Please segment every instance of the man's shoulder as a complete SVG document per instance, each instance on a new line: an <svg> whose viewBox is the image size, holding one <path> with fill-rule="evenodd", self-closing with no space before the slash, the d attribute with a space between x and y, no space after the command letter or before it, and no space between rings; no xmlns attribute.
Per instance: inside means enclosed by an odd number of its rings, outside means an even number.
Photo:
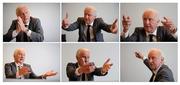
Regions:
<svg viewBox="0 0 180 85"><path fill-rule="evenodd" d="M145 32L144 27L136 27L135 30L137 32Z"/></svg>
<svg viewBox="0 0 180 85"><path fill-rule="evenodd" d="M171 70L168 66L163 64L159 70L160 73L165 73L163 72L168 73L170 72L171 74Z"/></svg>
<svg viewBox="0 0 180 85"><path fill-rule="evenodd" d="M25 63L22 64L25 66L30 67L32 65Z"/></svg>
<svg viewBox="0 0 180 85"><path fill-rule="evenodd" d="M7 67L15 65L15 62L9 62L11 63L6 63L5 66Z"/></svg>
<svg viewBox="0 0 180 85"><path fill-rule="evenodd" d="M70 62L66 65L69 66L77 66L79 64Z"/></svg>
<svg viewBox="0 0 180 85"><path fill-rule="evenodd" d="M136 27L135 30L143 30L145 28L143 27Z"/></svg>
<svg viewBox="0 0 180 85"><path fill-rule="evenodd" d="M30 17L30 21L35 22L40 21L40 19L35 17Z"/></svg>

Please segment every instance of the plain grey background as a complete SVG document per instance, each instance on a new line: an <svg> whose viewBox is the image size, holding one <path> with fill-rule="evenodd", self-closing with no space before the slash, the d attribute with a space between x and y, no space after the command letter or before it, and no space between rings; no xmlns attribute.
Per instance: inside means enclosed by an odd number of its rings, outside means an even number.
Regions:
<svg viewBox="0 0 180 85"><path fill-rule="evenodd" d="M159 14L160 20L163 20L163 17L170 17L172 20L175 26L177 26L178 21L177 12L178 14L177 7L177 3L121 3L120 6L121 10L121 14L120 17L122 21L122 17L123 15L130 16L132 19L132 23L129 30L129 34L132 34L134 31L135 27L143 27L142 15L143 15L144 10L148 8L152 8L157 10ZM121 32L123 28L122 27L122 22L120 23L121 27ZM162 25L161 21L159 24L160 25Z"/></svg>
<svg viewBox="0 0 180 85"><path fill-rule="evenodd" d="M96 8L97 12L97 17L101 17L104 21L104 22L108 24L112 24L116 18L117 20L119 16L119 4L117 3L63 3L62 6L62 19L64 19L67 12L68 14L68 18L71 23L75 22L76 21L78 17L83 17L84 15L84 8L87 6L94 6ZM66 40L69 42L77 42L78 40L78 29L74 31L68 31L62 30L62 34L66 34ZM116 34L108 33L104 31L102 31L104 37L104 41L107 42L118 42L119 40L119 33Z"/></svg>
<svg viewBox="0 0 180 85"><path fill-rule="evenodd" d="M56 81L56 82L60 81L60 45L57 43L48 43L50 44L42 43L10 43L4 43L3 46L3 65L4 67L5 63L9 63L14 61L13 55L16 48L25 48L26 52L25 59L25 63L30 64L32 68L32 69L36 75L41 75L47 71L53 70L54 71L58 72L58 74L52 77L49 77L45 80L40 80L36 79L30 80L28 81ZM9 80L5 78L5 74L3 78L5 82L6 81L12 81L14 80ZM22 79L21 81L23 81Z"/></svg>
<svg viewBox="0 0 180 85"><path fill-rule="evenodd" d="M162 52L164 56L165 64L172 70L175 81L177 81L178 73L178 64L177 62L178 58L177 54L178 50L177 45L176 43L137 43L122 43L120 44L121 50L120 54L121 56L120 62L121 66L121 81L124 82L147 82L151 79L150 78L152 75L151 71L147 68L141 59L136 58L134 53L135 51L139 51L143 53L146 58L147 58L149 48L157 48L161 49Z"/></svg>
<svg viewBox="0 0 180 85"><path fill-rule="evenodd" d="M3 34L7 33L7 32L11 25L12 21L13 20L17 18L16 13L16 9L18 5L23 5L21 4L27 5L30 11L31 16L35 17L40 19L42 27L44 31L44 42L59 42L60 40L60 4L58 3L4 3L3 6ZM12 40L15 41L15 40L16 39Z"/></svg>
<svg viewBox="0 0 180 85"><path fill-rule="evenodd" d="M75 55L76 57L76 53L79 48L88 48L90 51L90 59L91 63L93 61L97 67L102 67L105 61L109 58L111 59L110 62L111 63L113 63L113 65L106 76L94 76L94 81L117 81L115 82L119 81L119 44L117 43L63 43L62 46L62 81L68 82L68 78L66 74L66 67L69 62L76 63L77 61Z"/></svg>

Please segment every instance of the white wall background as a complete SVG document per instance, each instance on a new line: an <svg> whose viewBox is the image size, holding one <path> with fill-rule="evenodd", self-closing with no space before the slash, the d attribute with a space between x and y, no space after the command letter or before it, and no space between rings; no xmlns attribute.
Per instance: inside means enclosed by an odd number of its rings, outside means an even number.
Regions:
<svg viewBox="0 0 180 85"><path fill-rule="evenodd" d="M68 18L71 23L75 22L76 21L78 17L83 17L84 15L84 9L85 7L90 5L95 7L97 11L97 17L99 17L103 18L104 22L108 23L106 24L111 24L115 21L114 20L119 18L119 4L115 3L63 3L62 6L62 19L65 18L66 13L68 13L69 17ZM62 34L66 34L66 40L69 42L74 42L78 41L78 36L79 38L78 31L79 30L72 31L68 31L62 30ZM119 39L119 35L118 33L116 34L108 33L104 31L102 31L105 43L106 42L112 42L116 41L116 43Z"/></svg>
<svg viewBox="0 0 180 85"><path fill-rule="evenodd" d="M106 76L94 76L95 79L93 80L98 81L117 81L115 82L119 81L119 44L112 43L114 44L108 43L78 43L74 44L76 43L71 44L73 43L66 43L64 44L63 42L62 47L62 81L66 81L67 83L68 79L68 78L66 74L66 67L69 62L76 63L77 61L75 56L78 49L81 48L86 48L90 49L90 61L93 61L97 67L102 67L104 63L106 60L106 59L110 58L111 59L110 62L114 64L113 65Z"/></svg>
<svg viewBox="0 0 180 85"><path fill-rule="evenodd" d="M123 15L130 16L132 19L132 23L130 27L129 32L131 35L134 31L135 27L143 27L143 25L142 16L145 9L150 8L156 9L159 13L160 20L164 20L163 19L164 16L169 17L171 18L175 25L176 27L178 22L176 21L178 20L177 17L177 12L178 14L177 7L177 3L121 3L120 6L121 11L121 15L120 17L122 21L122 17ZM122 27L122 22L120 23L121 27L121 32L123 28ZM159 24L160 25L162 25L161 21Z"/></svg>
<svg viewBox="0 0 180 85"><path fill-rule="evenodd" d="M148 51L151 48L158 48L162 50L164 57L166 66L167 64L171 70L172 70L175 81L177 81L178 74L178 70L177 65L178 67L177 58L178 60L177 52L178 52L177 48L177 44L175 43L142 43L121 43L121 53L120 51L121 57L120 61L121 67L121 81L126 82L148 82L150 79L152 75L151 71L146 67L142 60L136 58L134 53L135 51L139 51L143 53L147 59Z"/></svg>
<svg viewBox="0 0 180 85"><path fill-rule="evenodd" d="M25 3L24 4L27 5L29 7L31 16L35 17L40 19L42 27L44 31L44 41L47 42L59 42L60 40L60 4L58 3ZM12 20L16 19L16 10L17 6L23 4L24 3L22 3L4 3L3 6L3 34L7 33L7 32L11 25L12 21ZM12 40L15 41L15 40L16 39Z"/></svg>
<svg viewBox="0 0 180 85"><path fill-rule="evenodd" d="M44 81L60 81L60 45L57 43L45 44L44 42L43 44L37 43L28 43L30 44L22 43L9 43L7 44L3 44L3 65L4 67L5 63L9 63L14 61L13 55L16 48L25 48L26 50L25 63L30 64L33 70L36 75L41 75L45 72L51 70L58 72L57 76L49 77L45 80L41 80ZM3 76L4 80L6 81L5 76ZM2 73L4 74L4 72Z"/></svg>

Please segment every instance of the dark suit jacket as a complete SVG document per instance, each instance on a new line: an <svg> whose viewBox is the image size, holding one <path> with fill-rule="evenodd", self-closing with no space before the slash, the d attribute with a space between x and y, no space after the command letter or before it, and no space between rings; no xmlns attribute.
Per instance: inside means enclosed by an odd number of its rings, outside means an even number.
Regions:
<svg viewBox="0 0 180 85"><path fill-rule="evenodd" d="M15 79L16 77L17 68L15 62L10 62L12 63L6 63L5 66L5 74L6 78L10 78ZM44 77L40 76L36 76L34 72L32 70L31 66L27 64L23 64L23 66L25 66L29 68L30 72L29 74L24 76L25 79L41 79Z"/></svg>
<svg viewBox="0 0 180 85"><path fill-rule="evenodd" d="M143 27L137 27L132 35L127 37L128 38L125 38L121 36L121 41L130 41L137 42L135 41L142 42L146 42L147 41L146 38L146 36L147 38L146 33ZM157 40L162 42L166 42L177 41L177 39L173 37L171 33L163 27L161 26L160 25L157 29Z"/></svg>
<svg viewBox="0 0 180 85"><path fill-rule="evenodd" d="M171 70L168 66L163 64L158 71L155 78L154 82L174 82L173 74ZM152 71L148 62L148 59L146 59L145 58L144 63L151 71L152 73ZM153 80L153 75L149 81L152 82Z"/></svg>
<svg viewBox="0 0 180 85"><path fill-rule="evenodd" d="M39 19L37 18L30 17L30 21L29 24L28 29L32 31L30 36L29 38L25 32L20 32L16 37L16 41L19 42L42 42L44 39L43 30ZM9 30L8 31L4 36L3 34L3 40L4 42L8 42L12 40L13 39L12 34L15 29L16 31L17 21L18 20L13 20Z"/></svg>
<svg viewBox="0 0 180 85"><path fill-rule="evenodd" d="M76 76L75 72L78 67L78 63L68 63L66 68L66 72L67 76L69 79L69 81L80 81L81 80L81 76ZM88 81L93 81L94 79L94 75L99 76L104 76L108 73L102 74L101 71L102 68L96 68L95 71L89 74L87 74Z"/></svg>
<svg viewBox="0 0 180 85"><path fill-rule="evenodd" d="M103 30L107 32L111 32L110 29L111 25L106 24L103 20L102 18L96 18L94 21L92 28L93 28L93 32L95 39L96 42L103 42L104 41L103 37L103 33L102 35L101 30ZM86 34L85 36L84 32L86 25L84 21L84 18L83 17L79 17L76 22L72 23L67 29L62 28L65 30L70 31L75 31L73 30L79 29L79 37L78 41L80 42L84 42L87 41Z"/></svg>

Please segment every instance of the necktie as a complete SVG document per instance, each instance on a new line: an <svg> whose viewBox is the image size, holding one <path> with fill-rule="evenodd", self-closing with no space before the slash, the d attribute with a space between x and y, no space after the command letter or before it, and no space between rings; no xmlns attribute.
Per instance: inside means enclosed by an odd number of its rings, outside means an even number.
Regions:
<svg viewBox="0 0 180 85"><path fill-rule="evenodd" d="M154 82L155 80L155 76L156 76L154 72L153 75L151 77L150 82Z"/></svg>
<svg viewBox="0 0 180 85"><path fill-rule="evenodd" d="M91 25L88 25L87 34L87 42L90 42L90 29Z"/></svg>
<svg viewBox="0 0 180 85"><path fill-rule="evenodd" d="M149 41L152 42L153 42L153 37L154 35L153 34L149 34Z"/></svg>
<svg viewBox="0 0 180 85"><path fill-rule="evenodd" d="M83 73L82 76L82 81L85 81L85 73Z"/></svg>
<svg viewBox="0 0 180 85"><path fill-rule="evenodd" d="M21 68L22 67L18 66L18 75L19 73L19 72ZM19 76L19 79L21 79L21 76Z"/></svg>

